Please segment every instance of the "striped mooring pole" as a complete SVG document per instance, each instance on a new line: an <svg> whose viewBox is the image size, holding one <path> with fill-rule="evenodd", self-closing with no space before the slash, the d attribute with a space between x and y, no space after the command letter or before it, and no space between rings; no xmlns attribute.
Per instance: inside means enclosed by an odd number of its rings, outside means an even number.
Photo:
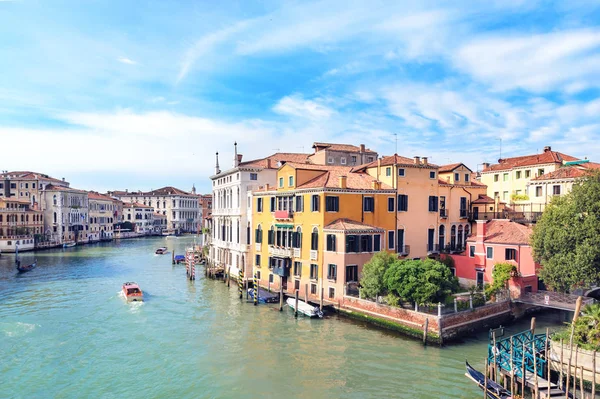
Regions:
<svg viewBox="0 0 600 399"><path fill-rule="evenodd" d="M244 298L243 297L243 284L244 274L243 269L240 269L239 272L238 282L239 294L240 299Z"/></svg>
<svg viewBox="0 0 600 399"><path fill-rule="evenodd" d="M259 293L258 282L258 278L256 272L254 275L254 296L253 294L254 300L254 304L255 306L258 305L258 297Z"/></svg>

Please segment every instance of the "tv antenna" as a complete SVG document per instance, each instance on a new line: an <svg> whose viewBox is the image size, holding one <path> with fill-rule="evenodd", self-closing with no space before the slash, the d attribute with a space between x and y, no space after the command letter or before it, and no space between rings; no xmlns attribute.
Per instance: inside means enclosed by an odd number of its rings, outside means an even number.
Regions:
<svg viewBox="0 0 600 399"><path fill-rule="evenodd" d="M397 132L394 132L395 142L395 154L399 153L398 152L398 141Z"/></svg>

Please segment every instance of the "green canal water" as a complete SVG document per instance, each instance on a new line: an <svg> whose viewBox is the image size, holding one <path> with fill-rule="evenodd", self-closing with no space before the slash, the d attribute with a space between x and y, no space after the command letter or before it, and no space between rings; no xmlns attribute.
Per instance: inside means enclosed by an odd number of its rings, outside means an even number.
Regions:
<svg viewBox="0 0 600 399"><path fill-rule="evenodd" d="M237 290L218 281L205 280L201 272L194 283L186 279L184 266L171 266L171 255L154 256L154 249L165 244L179 255L192 238L169 239L149 238L22 254L23 264L37 258L38 268L18 276L14 267L14 255L0 255L0 398L282 398L472 398L481 396L477 388L464 377L465 358L480 367L485 356L487 333L467 338L463 343L443 348L422 346L419 342L333 315L321 320L295 319L289 308L280 313L275 305L253 306L238 299ZM119 292L124 281L137 281L147 294L144 304L126 304ZM559 326L558 315L538 316L538 327ZM511 326L507 331L520 331L528 327L526 322Z"/></svg>

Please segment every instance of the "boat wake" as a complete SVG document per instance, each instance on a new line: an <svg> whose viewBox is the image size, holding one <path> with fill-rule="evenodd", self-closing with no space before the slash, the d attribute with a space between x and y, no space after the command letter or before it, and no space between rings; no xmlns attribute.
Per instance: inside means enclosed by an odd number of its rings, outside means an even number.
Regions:
<svg viewBox="0 0 600 399"><path fill-rule="evenodd" d="M0 331L7 337L20 337L32 332L38 327L40 327L40 325L18 322L14 323L0 323Z"/></svg>
<svg viewBox="0 0 600 399"><path fill-rule="evenodd" d="M128 302L126 297L123 291L122 290L117 293L118 298L119 297L129 305L129 308L130 312L135 313L139 312L141 307L143 306L145 302L143 301L134 301Z"/></svg>

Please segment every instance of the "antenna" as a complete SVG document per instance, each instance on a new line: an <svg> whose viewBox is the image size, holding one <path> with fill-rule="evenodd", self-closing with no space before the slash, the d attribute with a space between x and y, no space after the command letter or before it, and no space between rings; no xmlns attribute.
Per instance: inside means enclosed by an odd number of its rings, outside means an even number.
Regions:
<svg viewBox="0 0 600 399"><path fill-rule="evenodd" d="M398 141L397 132L394 132L395 140L395 154L399 153L398 152Z"/></svg>

